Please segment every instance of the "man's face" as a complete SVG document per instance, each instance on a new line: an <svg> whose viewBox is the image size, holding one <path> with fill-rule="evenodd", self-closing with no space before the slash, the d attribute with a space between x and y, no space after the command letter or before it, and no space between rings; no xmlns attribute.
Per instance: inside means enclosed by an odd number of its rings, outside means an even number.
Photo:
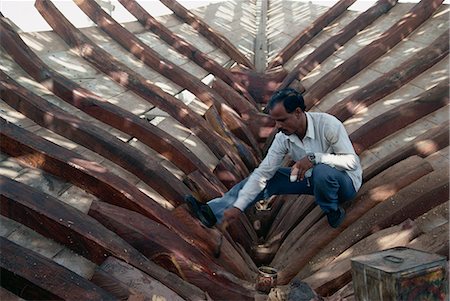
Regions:
<svg viewBox="0 0 450 301"><path fill-rule="evenodd" d="M291 135L299 131L301 126L301 118L303 113L300 108L296 108L292 113L288 113L285 108L282 102L276 104L270 112L271 118L276 122L276 126L278 130L282 132L286 135Z"/></svg>

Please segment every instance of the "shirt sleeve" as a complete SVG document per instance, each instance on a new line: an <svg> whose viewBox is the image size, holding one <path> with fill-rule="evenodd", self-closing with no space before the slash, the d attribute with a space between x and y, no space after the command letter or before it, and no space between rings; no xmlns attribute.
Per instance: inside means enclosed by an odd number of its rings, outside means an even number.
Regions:
<svg viewBox="0 0 450 301"><path fill-rule="evenodd" d="M253 171L246 183L239 193L236 201L233 206L243 211L249 206L256 197L265 187L268 180L271 179L281 165L284 158L288 151L286 143L287 142L282 133L278 133L275 138L266 156L259 166Z"/></svg>
<svg viewBox="0 0 450 301"><path fill-rule="evenodd" d="M315 153L317 163L321 163L326 164L341 170L354 170L360 165L359 158L355 152L352 144L343 124L336 118L332 117L332 121L325 129L324 135L331 148L332 153Z"/></svg>

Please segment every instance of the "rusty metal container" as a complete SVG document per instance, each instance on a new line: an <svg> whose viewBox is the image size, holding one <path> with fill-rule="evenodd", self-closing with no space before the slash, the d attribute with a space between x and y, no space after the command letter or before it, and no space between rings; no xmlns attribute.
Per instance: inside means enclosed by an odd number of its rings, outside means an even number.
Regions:
<svg viewBox="0 0 450 301"><path fill-rule="evenodd" d="M442 256L404 247L396 247L371 254L355 257L351 259L354 292L356 300L363 301L407 301L430 300L448 300L448 274L446 258Z"/></svg>

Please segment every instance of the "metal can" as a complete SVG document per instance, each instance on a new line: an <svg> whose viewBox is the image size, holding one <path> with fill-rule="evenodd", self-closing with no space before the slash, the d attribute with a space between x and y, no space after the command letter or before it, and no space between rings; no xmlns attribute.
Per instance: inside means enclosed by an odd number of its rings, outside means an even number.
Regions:
<svg viewBox="0 0 450 301"><path fill-rule="evenodd" d="M268 294L270 292L271 288L276 287L277 283L277 270L274 268L266 266L262 266L258 268L259 272L258 275L256 282L256 289L261 292L264 293Z"/></svg>

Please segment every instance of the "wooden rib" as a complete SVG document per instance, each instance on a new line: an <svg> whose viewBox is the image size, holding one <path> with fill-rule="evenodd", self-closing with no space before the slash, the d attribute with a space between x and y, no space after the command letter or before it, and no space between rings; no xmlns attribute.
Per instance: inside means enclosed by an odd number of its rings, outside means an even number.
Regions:
<svg viewBox="0 0 450 301"><path fill-rule="evenodd" d="M184 220L178 218L155 202L136 187L98 164L87 160L83 157L71 151L57 145L41 137L31 133L0 118L1 131L0 136L2 142L0 146L1 151L15 157L19 161L31 166L42 169L68 181L79 187L88 191L102 200L121 207L138 212L163 225L176 233L186 241L210 256L215 256L219 251L223 258L234 256L230 250L221 249L221 238L219 233L199 226L199 222L195 223L191 215L186 214Z"/></svg>
<svg viewBox="0 0 450 301"><path fill-rule="evenodd" d="M0 287L0 300L13 301L23 301L25 300L21 298L14 294L8 290L2 287Z"/></svg>
<svg viewBox="0 0 450 301"><path fill-rule="evenodd" d="M0 262L1 268L14 275L15 281L15 286L22 286L21 296L32 299L39 299L44 296L35 295L33 291L30 287L26 288L30 283L48 292L51 299L74 300L116 300L111 294L70 270L39 254L16 244L3 237L0 237L0 247L1 251ZM2 273L2 285L11 280Z"/></svg>
<svg viewBox="0 0 450 301"><path fill-rule="evenodd" d="M0 175L0 186L1 214L26 226L43 235L64 245L97 264L101 264L107 257L111 255L123 260L153 277L188 300L206 300L204 293L196 287L184 281L177 276L164 270L149 260L130 245L98 222L74 208L61 202L55 198L38 190Z"/></svg>
<svg viewBox="0 0 450 301"><path fill-rule="evenodd" d="M322 98L348 80L384 54L404 39L432 15L444 0L423 0L416 5L396 23L392 26L377 39L359 51L340 65L329 72L322 77L315 83L306 90L310 91L305 94L305 103L308 109L319 103Z"/></svg>
<svg viewBox="0 0 450 301"><path fill-rule="evenodd" d="M280 89L288 87L295 79L301 79L312 71L316 67L358 33L373 22L382 15L387 13L397 2L399 0L379 0L375 5L371 7L366 11L362 13L336 34L323 43L292 69L280 85Z"/></svg>
<svg viewBox="0 0 450 301"><path fill-rule="evenodd" d="M363 181L368 181L382 171L410 156L417 155L421 157L426 157L448 146L449 144L449 129L448 122L443 122L442 124L420 135L405 145L399 148L387 156L382 158L363 170Z"/></svg>
<svg viewBox="0 0 450 301"><path fill-rule="evenodd" d="M109 15L93 0L73 0L83 12L106 33L128 51L145 64L163 75L170 80L192 92L201 101L211 108L213 105L218 111L218 116L221 116L226 126L222 125L223 131L236 144L240 143L234 140L230 131L248 144L258 149L256 141L252 134L247 128L238 115L217 92L207 86L194 76L177 65L162 57L155 51L118 23ZM248 166L251 168L256 166Z"/></svg>
<svg viewBox="0 0 450 301"><path fill-rule="evenodd" d="M191 192L182 182L166 169L159 164L155 159L146 155L132 146L124 142L110 134L106 131L82 120L68 113L19 85L0 70L0 96L6 103L20 112L38 124L79 144L105 157L138 177L153 188L175 206L184 202L183 197Z"/></svg>
<svg viewBox="0 0 450 301"><path fill-rule="evenodd" d="M393 92L440 61L448 55L449 51L449 37L447 31L440 36L431 44L416 54L409 60L373 81L349 96L342 100L330 109L328 113L334 115L343 122L355 114L359 113L370 105Z"/></svg>
<svg viewBox="0 0 450 301"><path fill-rule="evenodd" d="M185 280L208 292L213 298L222 299L235 299L237 300L246 299L252 295L250 290L244 288L244 281L240 280L241 283L236 282L237 279L215 263L188 244L182 241L176 240L176 236L168 230L162 228L157 224L139 214L114 206L99 202L94 201L88 214L93 217L109 229L117 234L143 254L154 262L166 269L176 274ZM242 270L246 270L243 265Z"/></svg>
<svg viewBox="0 0 450 301"><path fill-rule="evenodd" d="M4 19L0 18L0 32L3 46L19 65L37 81L42 83L51 91L62 99L93 117L126 133L137 138L142 142L158 152L182 170L195 185L197 191L204 192L203 197L211 198L219 196L225 191L225 187L202 161L196 156L182 143L167 133L126 110L112 104L57 73L47 66L23 41L19 36Z"/></svg>
<svg viewBox="0 0 450 301"><path fill-rule="evenodd" d="M400 129L401 129L415 121L445 106L449 104L448 87L448 81L444 80L435 87L419 95L416 100L396 107L377 117L371 120L355 131L350 136L350 138L357 154L359 154L384 138Z"/></svg>
<svg viewBox="0 0 450 301"><path fill-rule="evenodd" d="M246 103L249 101L254 101L250 94L235 80L231 72L220 65L206 54L179 36L173 33L166 27L149 14L139 3L134 0L119 0L120 3L148 30L152 31L181 54L189 58L198 65L211 73L232 87L247 98L247 101L241 98L237 100Z"/></svg>
<svg viewBox="0 0 450 301"><path fill-rule="evenodd" d="M433 170L430 164L423 159L416 156L413 156L395 165L372 179L363 186L347 211L346 217L342 225L335 229L330 227L325 217L320 220L316 223L304 234L298 237L294 229L281 246L271 264L274 267L278 269L278 279L280 284L287 284L313 256L322 248L337 236L346 228L368 211L379 203L388 199L396 194L400 190ZM304 246L309 246L305 250ZM302 248L302 252L297 251Z"/></svg>
<svg viewBox="0 0 450 301"><path fill-rule="evenodd" d="M98 69L101 70L115 81L134 92L150 103L165 111L171 116L188 128L202 140L212 151L219 159L226 155L234 161L237 181L248 175L248 170L242 160L236 153L232 151L232 145L221 136L215 132L207 122L187 106L177 99L156 86L147 81L144 77L135 72L113 57L92 42L68 21L50 1L46 0L37 0L35 3L36 8L58 35L70 46L77 50L78 54Z"/></svg>
<svg viewBox="0 0 450 301"><path fill-rule="evenodd" d="M254 68L253 63L246 57L227 39L209 26L197 16L189 11L175 0L160 0L164 5L174 12L175 15L186 23L190 25L212 43L219 48L231 58L235 61L252 69Z"/></svg>
<svg viewBox="0 0 450 301"><path fill-rule="evenodd" d="M337 18L346 11L349 6L353 4L357 0L341 0L329 9L304 30L286 46L280 52L268 65L268 69L271 69L277 66L282 65L285 63L309 41L320 32L325 27Z"/></svg>

